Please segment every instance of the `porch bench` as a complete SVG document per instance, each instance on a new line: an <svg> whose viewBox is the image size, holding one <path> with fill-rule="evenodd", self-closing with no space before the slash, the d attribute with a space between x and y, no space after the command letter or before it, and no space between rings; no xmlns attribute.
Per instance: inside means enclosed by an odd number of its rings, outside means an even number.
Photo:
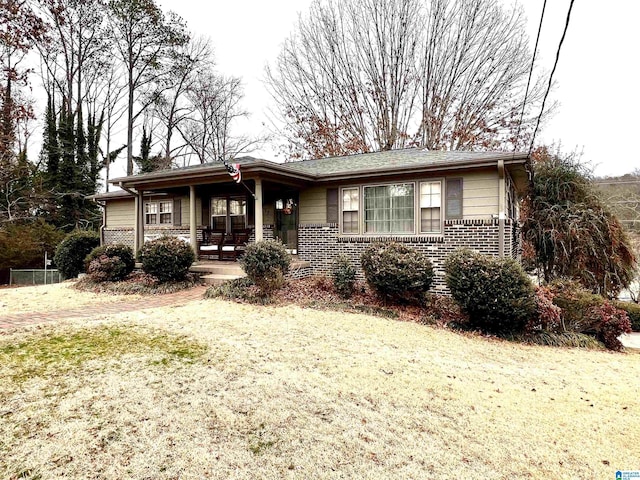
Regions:
<svg viewBox="0 0 640 480"><path fill-rule="evenodd" d="M220 260L221 257L221 248L225 238L225 230L214 230L210 228L205 228L202 232L202 240L198 242L198 257L209 257L213 256Z"/></svg>
<svg viewBox="0 0 640 480"><path fill-rule="evenodd" d="M235 260L244 254L252 229L239 229L232 232L231 236L221 244L220 256L220 260L229 259Z"/></svg>

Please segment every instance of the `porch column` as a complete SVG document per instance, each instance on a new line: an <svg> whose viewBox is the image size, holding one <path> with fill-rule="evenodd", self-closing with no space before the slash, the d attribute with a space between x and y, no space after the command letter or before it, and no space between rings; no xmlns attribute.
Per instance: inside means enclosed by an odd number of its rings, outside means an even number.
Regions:
<svg viewBox="0 0 640 480"><path fill-rule="evenodd" d="M263 240L263 197L261 179L255 179L255 241L257 242Z"/></svg>
<svg viewBox="0 0 640 480"><path fill-rule="evenodd" d="M506 202L506 193L505 172L504 161L499 159L498 163L499 185L499 206L498 218L499 226L498 230L499 234L498 243L498 251L499 257L505 257L505 241L504 234L505 236Z"/></svg>
<svg viewBox="0 0 640 480"><path fill-rule="evenodd" d="M134 252L138 253L138 251L142 246L144 242L144 207L143 192L138 190L135 200L135 212L134 219L135 217L134 232Z"/></svg>
<svg viewBox="0 0 640 480"><path fill-rule="evenodd" d="M197 234L196 203L196 199L195 186L191 185L189 193L190 193L189 201L189 214L190 236L190 243L193 250L197 253Z"/></svg>

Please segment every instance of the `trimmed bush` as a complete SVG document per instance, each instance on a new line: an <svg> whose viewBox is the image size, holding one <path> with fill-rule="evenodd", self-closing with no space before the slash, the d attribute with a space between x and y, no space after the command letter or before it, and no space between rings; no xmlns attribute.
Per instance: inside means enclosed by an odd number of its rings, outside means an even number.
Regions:
<svg viewBox="0 0 640 480"><path fill-rule="evenodd" d="M600 320L589 313L595 308L602 306L605 300L599 295L593 294L574 280L563 279L554 281L548 286L553 296L553 303L561 309L562 330L565 331L595 334L597 330L597 325Z"/></svg>
<svg viewBox="0 0 640 480"><path fill-rule="evenodd" d="M95 248L99 245L100 241L98 233L91 231L86 231L78 230L67 235L57 247L54 258L54 263L64 278L73 278L78 276L78 274L84 271L84 261L87 255Z"/></svg>
<svg viewBox="0 0 640 480"><path fill-rule="evenodd" d="M603 305L592 308L589 315L593 320L593 322L596 326L596 336L608 349L618 351L622 350L623 346L618 337L624 333L631 333L631 324L625 311L617 308L609 301L605 301Z"/></svg>
<svg viewBox="0 0 640 480"><path fill-rule="evenodd" d="M265 240L248 245L244 255L240 260L240 264L247 276L259 289L262 294L266 295L280 288L284 285L285 277L289 270L291 258L287 252L285 247L281 242L273 240Z"/></svg>
<svg viewBox="0 0 640 480"><path fill-rule="evenodd" d="M511 258L497 258L479 254L466 249L460 249L448 256L445 262L446 282L452 296L469 317L470 326L486 332L498 334L523 332L527 324L536 312L535 292L532 283L518 263Z"/></svg>
<svg viewBox="0 0 640 480"><path fill-rule="evenodd" d="M632 332L632 326L626 311L617 307L621 302L617 304L612 303L600 296L590 292L573 280L559 280L551 283L550 290L555 294L553 302L561 308L563 328L567 331L588 334L598 339L609 349L618 351L622 349L622 345L618 339L621 334Z"/></svg>
<svg viewBox="0 0 640 480"><path fill-rule="evenodd" d="M614 303L616 307L625 311L626 312L631 324L632 331L636 332L640 332L640 305L634 303L618 301Z"/></svg>
<svg viewBox="0 0 640 480"><path fill-rule="evenodd" d="M189 244L177 238L165 236L145 243L137 254L138 261L142 263L142 267L144 272L157 278L160 283L177 281L181 281L185 279L190 267L195 260L195 255Z"/></svg>
<svg viewBox="0 0 640 480"><path fill-rule="evenodd" d="M361 263L367 284L382 298L394 302L414 302L423 303L425 294L431 287L434 275L431 261L425 256L413 248L397 242L375 243L366 248L361 256Z"/></svg>
<svg viewBox="0 0 640 480"><path fill-rule="evenodd" d="M126 245L120 244L112 244L98 247L91 251L85 259L85 265L86 271L93 281L120 281L127 277L133 270L135 266L135 261L132 249Z"/></svg>
<svg viewBox="0 0 640 480"><path fill-rule="evenodd" d="M331 272L334 287L337 293L343 298L347 299L352 297L355 291L356 271L349 259L346 255L339 255L334 261L332 265Z"/></svg>

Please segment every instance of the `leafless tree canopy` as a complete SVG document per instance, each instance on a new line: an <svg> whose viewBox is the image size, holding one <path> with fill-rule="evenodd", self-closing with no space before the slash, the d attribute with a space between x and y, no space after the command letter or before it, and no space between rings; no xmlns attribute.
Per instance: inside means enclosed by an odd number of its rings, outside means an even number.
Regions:
<svg viewBox="0 0 640 480"><path fill-rule="evenodd" d="M210 71L203 71L198 73L187 92L187 99L192 108L192 113L176 126L187 145L190 153L194 154L201 163L216 161L219 156L227 158L248 150L263 139L231 135L231 126L234 120L245 117L249 114L240 107L240 102L243 96L241 81L236 77L226 77Z"/></svg>
<svg viewBox="0 0 640 480"><path fill-rule="evenodd" d="M300 17L294 32L285 43L275 64L267 69L267 85L278 106L277 119L285 125L284 130L292 157L313 157L389 149L417 145L433 149L503 149L523 146L530 133L533 108L541 99L543 83L535 82L528 96L523 126L518 135L518 122L524 99L529 66L531 62L522 8L506 10L495 0L315 0L306 16Z"/></svg>

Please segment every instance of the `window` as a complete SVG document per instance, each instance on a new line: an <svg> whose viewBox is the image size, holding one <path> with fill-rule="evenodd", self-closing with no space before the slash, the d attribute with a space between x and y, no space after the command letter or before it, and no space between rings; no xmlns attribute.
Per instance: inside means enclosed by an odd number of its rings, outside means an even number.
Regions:
<svg viewBox="0 0 640 480"><path fill-rule="evenodd" d="M229 201L229 213L231 222L231 226L232 230L244 229L246 226L246 200L243 198L231 198Z"/></svg>
<svg viewBox="0 0 640 480"><path fill-rule="evenodd" d="M463 215L462 216L463 201L462 203L463 195L463 187L462 178L456 178L452 179L447 179L446 184L446 219L461 219Z"/></svg>
<svg viewBox="0 0 640 480"><path fill-rule="evenodd" d="M168 201L152 202L145 203L145 225L172 224L173 220L172 218L173 208L173 200Z"/></svg>
<svg viewBox="0 0 640 480"><path fill-rule="evenodd" d="M211 200L211 227L215 230L223 230L227 231L227 225L229 225L232 231L246 228L247 208L247 203L245 198L239 197L234 198L222 197L213 197Z"/></svg>
<svg viewBox="0 0 640 480"><path fill-rule="evenodd" d="M359 188L345 188L342 192L342 232L345 234L355 234L359 233L358 211L359 209Z"/></svg>
<svg viewBox="0 0 640 480"><path fill-rule="evenodd" d="M433 181L431 182L422 182L420 185L420 233L439 233L441 230L441 181Z"/></svg>
<svg viewBox="0 0 640 480"><path fill-rule="evenodd" d="M226 230L227 204L227 199L224 197L214 197L211 201L211 227L215 230Z"/></svg>
<svg viewBox="0 0 640 480"><path fill-rule="evenodd" d="M443 233L443 219L462 218L463 194L463 178L443 179L391 184L341 188L339 192L340 204L339 217L341 233L347 235L367 234L372 235L396 235L439 234ZM331 197L327 195L327 206Z"/></svg>
<svg viewBox="0 0 640 480"><path fill-rule="evenodd" d="M365 233L372 234L382 233L389 234L411 234L415 232L414 206L414 183L364 187L364 227Z"/></svg>

